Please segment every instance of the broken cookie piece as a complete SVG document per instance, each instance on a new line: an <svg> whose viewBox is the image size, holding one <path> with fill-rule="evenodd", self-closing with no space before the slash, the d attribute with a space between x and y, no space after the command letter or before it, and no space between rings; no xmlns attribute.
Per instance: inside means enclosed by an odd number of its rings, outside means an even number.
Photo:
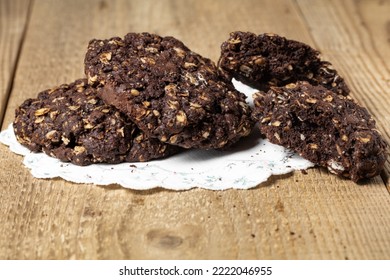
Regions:
<svg viewBox="0 0 390 280"><path fill-rule="evenodd" d="M186 148L200 148L205 149L224 148L236 142L242 137L248 135L252 128L251 110L245 99L245 95L235 90L233 84L223 77L219 76L217 68L213 62L188 49L183 43L172 37L161 37L157 35L146 33L128 33L124 39L117 37L106 40L91 40L89 44L85 59L85 71L90 83L99 86L99 95L106 103L114 106L129 117L146 134L151 137L158 138L160 141Z"/></svg>
<svg viewBox="0 0 390 280"><path fill-rule="evenodd" d="M218 65L221 71L231 78L233 77L242 82L260 90L267 91L272 86L283 86L293 82L302 81L307 81L314 85L321 85L338 94L344 95L348 95L349 89L344 80L332 67L331 63L320 59L319 52L306 44L273 34L262 34L258 35L248 32L241 32L237 31L230 34L230 38L221 45L221 54Z"/></svg>
<svg viewBox="0 0 390 280"><path fill-rule="evenodd" d="M78 165L86 165L94 163L112 163L142 161L165 157L177 151L177 147L172 146L162 143L156 139L150 139L132 122L124 115L112 106L106 104L96 96L96 89L88 85L87 79L81 79L69 84L65 84L58 87L41 92L36 99L27 99L16 111L15 120L13 124L16 137L20 143L36 153L42 151L65 162L71 162Z"/></svg>
<svg viewBox="0 0 390 280"><path fill-rule="evenodd" d="M292 149L303 157L318 165L328 168L331 172L351 179L356 182L361 179L374 177L380 173L387 158L387 144L375 126L375 122L366 109L360 106L348 96L341 96L322 86L314 86L306 82L298 82L281 87L272 87L267 93L259 92L254 94L254 101L255 107L253 115L259 123L260 131L273 143Z"/></svg>

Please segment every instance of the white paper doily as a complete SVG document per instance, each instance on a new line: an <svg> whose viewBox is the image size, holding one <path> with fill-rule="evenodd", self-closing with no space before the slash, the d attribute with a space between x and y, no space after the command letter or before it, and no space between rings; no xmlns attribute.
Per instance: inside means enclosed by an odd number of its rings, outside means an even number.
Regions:
<svg viewBox="0 0 390 280"><path fill-rule="evenodd" d="M43 153L33 153L18 143L13 132L12 123L8 128L0 133L0 141L6 145L14 152L24 156L23 164L30 169L32 175L37 178L51 178L60 177L66 180L77 183L94 183L100 185L118 184L124 187L138 190L159 187L175 190L182 190L197 187L215 190L230 189L228 188L246 189L254 187L265 181L272 175L286 174L296 170L303 170L315 165L281 146L275 145L260 137L259 130L255 128L250 136L242 139L230 151L202 150L189 150L162 160L156 160L144 163L96 164L82 167L62 162ZM248 101L252 103L251 95L254 90L234 80L235 87L249 96Z"/></svg>

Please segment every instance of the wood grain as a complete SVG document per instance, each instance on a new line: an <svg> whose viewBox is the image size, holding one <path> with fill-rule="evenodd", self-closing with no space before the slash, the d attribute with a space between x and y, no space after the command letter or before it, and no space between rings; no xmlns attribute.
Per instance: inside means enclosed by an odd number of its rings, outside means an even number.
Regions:
<svg viewBox="0 0 390 280"><path fill-rule="evenodd" d="M21 45L28 20L30 1L28 0L5 0L0 2L0 124L2 121L10 92L12 87L13 77L16 69Z"/></svg>
<svg viewBox="0 0 390 280"><path fill-rule="evenodd" d="M377 177L360 185L337 177L320 168L313 168L306 174L299 172L274 178L252 190L207 191L199 188L180 192L157 189L146 191L133 191L114 185L106 187L86 184L78 185L60 179L50 180L34 179L21 163L22 159L0 144L0 259L390 259L390 196L381 177ZM220 43L227 38L230 31L274 32L313 45L343 73L353 90L353 95L374 114L385 136L389 141L388 86L388 40L374 38L385 35L388 18L376 1L317 1L262 1L252 0L232 1L185 1L175 0L153 1L104 1L52 0L48 1L34 1L25 34L2 128L12 122L14 109L26 98L35 96L37 92L61 83L70 82L83 76L83 58L88 39L121 36L131 31L138 32L145 31L174 36L184 41L190 48L217 61ZM372 10L382 15L376 17L369 15Z"/></svg>

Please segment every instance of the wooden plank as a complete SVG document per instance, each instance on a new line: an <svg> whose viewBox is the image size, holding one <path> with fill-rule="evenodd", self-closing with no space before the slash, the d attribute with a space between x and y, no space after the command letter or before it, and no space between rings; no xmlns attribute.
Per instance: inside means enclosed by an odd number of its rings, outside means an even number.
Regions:
<svg viewBox="0 0 390 280"><path fill-rule="evenodd" d="M23 38L24 32L28 19L30 0L6 0L0 2L0 78L0 123L1 125L10 92L14 73L16 68L20 48Z"/></svg>
<svg viewBox="0 0 390 280"><path fill-rule="evenodd" d="M366 37L363 43L369 49L376 53L376 55L382 58L382 63L386 65L388 72L390 68L390 53L389 49L390 37L390 23L389 19L390 9L390 2L383 0L373 0L375 1L366 0L360 1L356 1L352 7L354 7L354 13L357 13L359 20L359 28L366 32ZM390 86L390 80L387 75L387 82ZM348 10L352 5L347 5Z"/></svg>
<svg viewBox="0 0 390 280"><path fill-rule="evenodd" d="M368 0L354 1L318 1L298 0L297 4L310 29L315 42L319 46L325 58L333 62L335 67L345 76L352 90L351 95L367 108L376 120L379 129L390 144L390 116L389 112L390 100L390 68L389 27L390 1L372 1ZM390 191L390 165L388 160L382 177Z"/></svg>
<svg viewBox="0 0 390 280"><path fill-rule="evenodd" d="M14 155L5 146L0 146L0 259L346 259L390 259L390 219L389 212L390 198L379 176L361 186L341 179L321 169L311 169L307 175L300 173L276 177L252 190L209 191L201 189L179 192L158 189L147 191L133 191L114 186L105 187L72 184L59 179L45 180L34 179L21 164L21 157ZM177 0L155 1L59 1L35 1L5 118L4 126L12 121L13 111L25 98L35 96L38 91L57 84L71 81L83 75L82 63L86 45L90 38L103 38L116 35L121 36L130 31L146 31L175 36L184 41L192 49L216 60L219 54L219 47L230 31L275 32L313 45L314 41L310 31L323 23L317 22L312 26L306 26L307 20L295 3L283 0L259 2L255 0L229 1L183 1ZM339 58L340 67L351 58L346 55ZM358 70L353 66L348 77L356 75ZM329 16L321 8L318 17ZM326 48L323 55L333 55ZM315 40L317 47L326 47ZM329 38L334 43L338 38Z"/></svg>

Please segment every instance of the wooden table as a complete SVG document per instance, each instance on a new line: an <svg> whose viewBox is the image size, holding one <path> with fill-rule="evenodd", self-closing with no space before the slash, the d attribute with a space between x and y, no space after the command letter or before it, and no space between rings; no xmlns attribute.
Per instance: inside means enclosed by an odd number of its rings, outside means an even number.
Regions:
<svg viewBox="0 0 390 280"><path fill-rule="evenodd" d="M179 192L157 189L146 191L134 191L115 186L104 187L69 183L61 179L50 180L34 179L22 163L22 158L0 144L0 259L390 259L390 166L388 162L382 175L361 184L341 179L320 168L310 169L307 174L299 173L274 178L252 190L210 191L198 188ZM153 1L1 0L0 5L0 91L1 125L4 130L13 120L15 108L29 97L35 97L39 91L83 77L83 59L88 41L93 38L105 38L143 31L177 37L195 51L216 61L219 57L220 45L227 38L230 31L240 30L258 33L271 32L308 43L322 52L324 59L331 61L351 87L353 97L370 110L386 140L390 142L390 0L327 1L293 0L185 1L177 0Z"/></svg>

